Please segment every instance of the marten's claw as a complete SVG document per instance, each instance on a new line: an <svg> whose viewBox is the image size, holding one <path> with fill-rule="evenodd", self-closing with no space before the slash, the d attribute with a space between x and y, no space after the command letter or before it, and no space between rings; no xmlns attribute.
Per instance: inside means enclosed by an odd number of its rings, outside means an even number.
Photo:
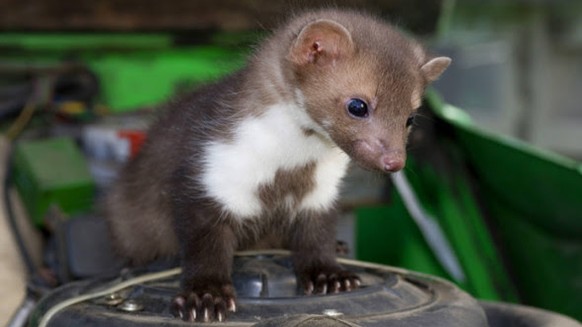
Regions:
<svg viewBox="0 0 582 327"><path fill-rule="evenodd" d="M174 299L171 304L170 310L173 315L185 321L193 321L204 322L217 321L221 322L225 320L228 312L235 312L236 309L234 291L233 286L229 284L223 286L218 289L211 290L193 291L177 295Z"/></svg>
<svg viewBox="0 0 582 327"><path fill-rule="evenodd" d="M359 287L361 283L359 277L355 274L346 270L338 270L336 271L331 271L321 272L317 274L305 276L303 279L304 291L306 295L317 294L331 294L346 291L350 291Z"/></svg>

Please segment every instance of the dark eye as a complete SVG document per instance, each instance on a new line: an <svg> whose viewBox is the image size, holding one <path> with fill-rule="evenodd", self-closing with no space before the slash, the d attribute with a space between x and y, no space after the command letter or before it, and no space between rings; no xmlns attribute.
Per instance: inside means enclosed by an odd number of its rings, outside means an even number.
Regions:
<svg viewBox="0 0 582 327"><path fill-rule="evenodd" d="M368 106L365 101L362 100L357 98L352 98L354 99L350 99L347 103L347 109L350 114L354 116L359 118L363 118L367 117L369 113L368 110Z"/></svg>
<svg viewBox="0 0 582 327"><path fill-rule="evenodd" d="M406 123L406 127L409 127L414 123L415 117L414 113L413 115L410 115L407 119Z"/></svg>

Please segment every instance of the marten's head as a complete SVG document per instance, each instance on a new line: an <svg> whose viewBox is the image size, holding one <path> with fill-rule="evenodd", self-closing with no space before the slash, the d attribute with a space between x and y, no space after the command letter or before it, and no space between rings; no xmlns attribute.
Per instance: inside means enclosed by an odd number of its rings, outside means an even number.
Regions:
<svg viewBox="0 0 582 327"><path fill-rule="evenodd" d="M311 118L319 127L315 130L332 140L353 159L365 168L389 172L399 171L405 166L407 137L427 84L437 79L450 64L451 59L446 57L429 57L420 45L380 20L354 12L324 11L297 20L303 22L294 35L286 59L293 76L299 100Z"/></svg>

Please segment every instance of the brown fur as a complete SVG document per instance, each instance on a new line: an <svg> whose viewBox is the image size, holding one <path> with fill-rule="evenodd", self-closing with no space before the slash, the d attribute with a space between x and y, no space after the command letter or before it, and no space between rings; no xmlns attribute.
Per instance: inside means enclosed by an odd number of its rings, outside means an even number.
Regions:
<svg viewBox="0 0 582 327"><path fill-rule="evenodd" d="M416 108L412 106L412 99L424 89L425 84L420 68L425 63L418 60L417 50L421 47L414 41L405 37L395 29L372 17L356 17L344 12L331 12L317 17L342 23L349 35L334 32L329 42L340 44L353 43L352 47L342 53L334 53L338 60L332 60L333 70L319 65L310 65L293 73L299 85L306 85L302 89L306 99L306 106L315 120L322 124L326 121L330 121L328 131L333 140L337 144L362 166L372 169L378 169L379 153L368 153L359 148L358 141L365 141L371 143L378 142L379 147L383 147L385 153L389 153L400 160L405 161L405 148L407 134L406 121ZM375 118L357 123L349 115L337 115L336 111L345 111L345 102L353 96L366 100ZM332 51L337 52L332 44Z"/></svg>
<svg viewBox="0 0 582 327"><path fill-rule="evenodd" d="M315 161L304 166L288 171L282 170L278 170L272 183L268 185L261 185L258 190L259 197L266 208L274 208L282 204L285 205L288 203L281 203L281 200L289 196L293 206L301 202L302 199L313 189L315 185L313 177L315 166L316 168Z"/></svg>
<svg viewBox="0 0 582 327"><path fill-rule="evenodd" d="M236 125L247 118L261 116L268 106L280 103L298 103L320 127L303 129L304 136L322 138L339 147L366 168L388 171L401 169L405 158L404 149L408 132L406 122L415 109L413 105L428 83L439 75L449 63L445 58L428 63L421 46L377 18L348 11L324 10L302 14L293 18L258 47L246 68L216 84L210 85L168 105L149 132L149 136L139 155L127 165L105 202L106 215L114 243L120 255L136 265L161 257L180 254L183 268L182 291L173 302L173 312L186 320L202 319L204 310L210 311L210 319L217 319L234 305L234 290L230 280L233 251L262 244L265 238L276 240L293 251L294 265L300 282L308 293L345 290L356 285L357 277L343 270L335 262L335 210L298 210L296 206L315 186L314 176L318 163L314 162L289 170L278 170L272 183L260 186L256 191L264 207L260 216L244 220L236 219L236 213L226 211L208 194L200 178L204 164L204 145L211 141L232 142ZM355 96L369 103L370 119L357 119L346 112L346 101Z"/></svg>

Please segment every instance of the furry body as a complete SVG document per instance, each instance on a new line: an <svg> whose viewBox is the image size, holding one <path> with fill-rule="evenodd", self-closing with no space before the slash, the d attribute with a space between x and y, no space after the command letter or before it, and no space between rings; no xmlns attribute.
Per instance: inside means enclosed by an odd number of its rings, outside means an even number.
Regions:
<svg viewBox="0 0 582 327"><path fill-rule="evenodd" d="M369 16L351 12L325 10L300 15L278 30L259 47L244 69L216 84L205 87L169 105L151 129L146 143L137 157L126 166L117 184L106 199L106 212L114 242L121 255L137 265L160 257L180 254L183 266L182 291L173 302L174 313L186 320L223 320L226 311L235 309L235 296L230 279L233 251L255 246L265 239L276 240L277 245L291 249L298 280L307 293L328 293L352 289L359 284L357 277L343 270L335 261L335 203L350 157L366 168L391 172L403 168L408 124L426 84L441 74L450 60L429 60L420 46L381 21ZM356 117L345 106L354 98L362 100L369 109L365 117Z"/></svg>

